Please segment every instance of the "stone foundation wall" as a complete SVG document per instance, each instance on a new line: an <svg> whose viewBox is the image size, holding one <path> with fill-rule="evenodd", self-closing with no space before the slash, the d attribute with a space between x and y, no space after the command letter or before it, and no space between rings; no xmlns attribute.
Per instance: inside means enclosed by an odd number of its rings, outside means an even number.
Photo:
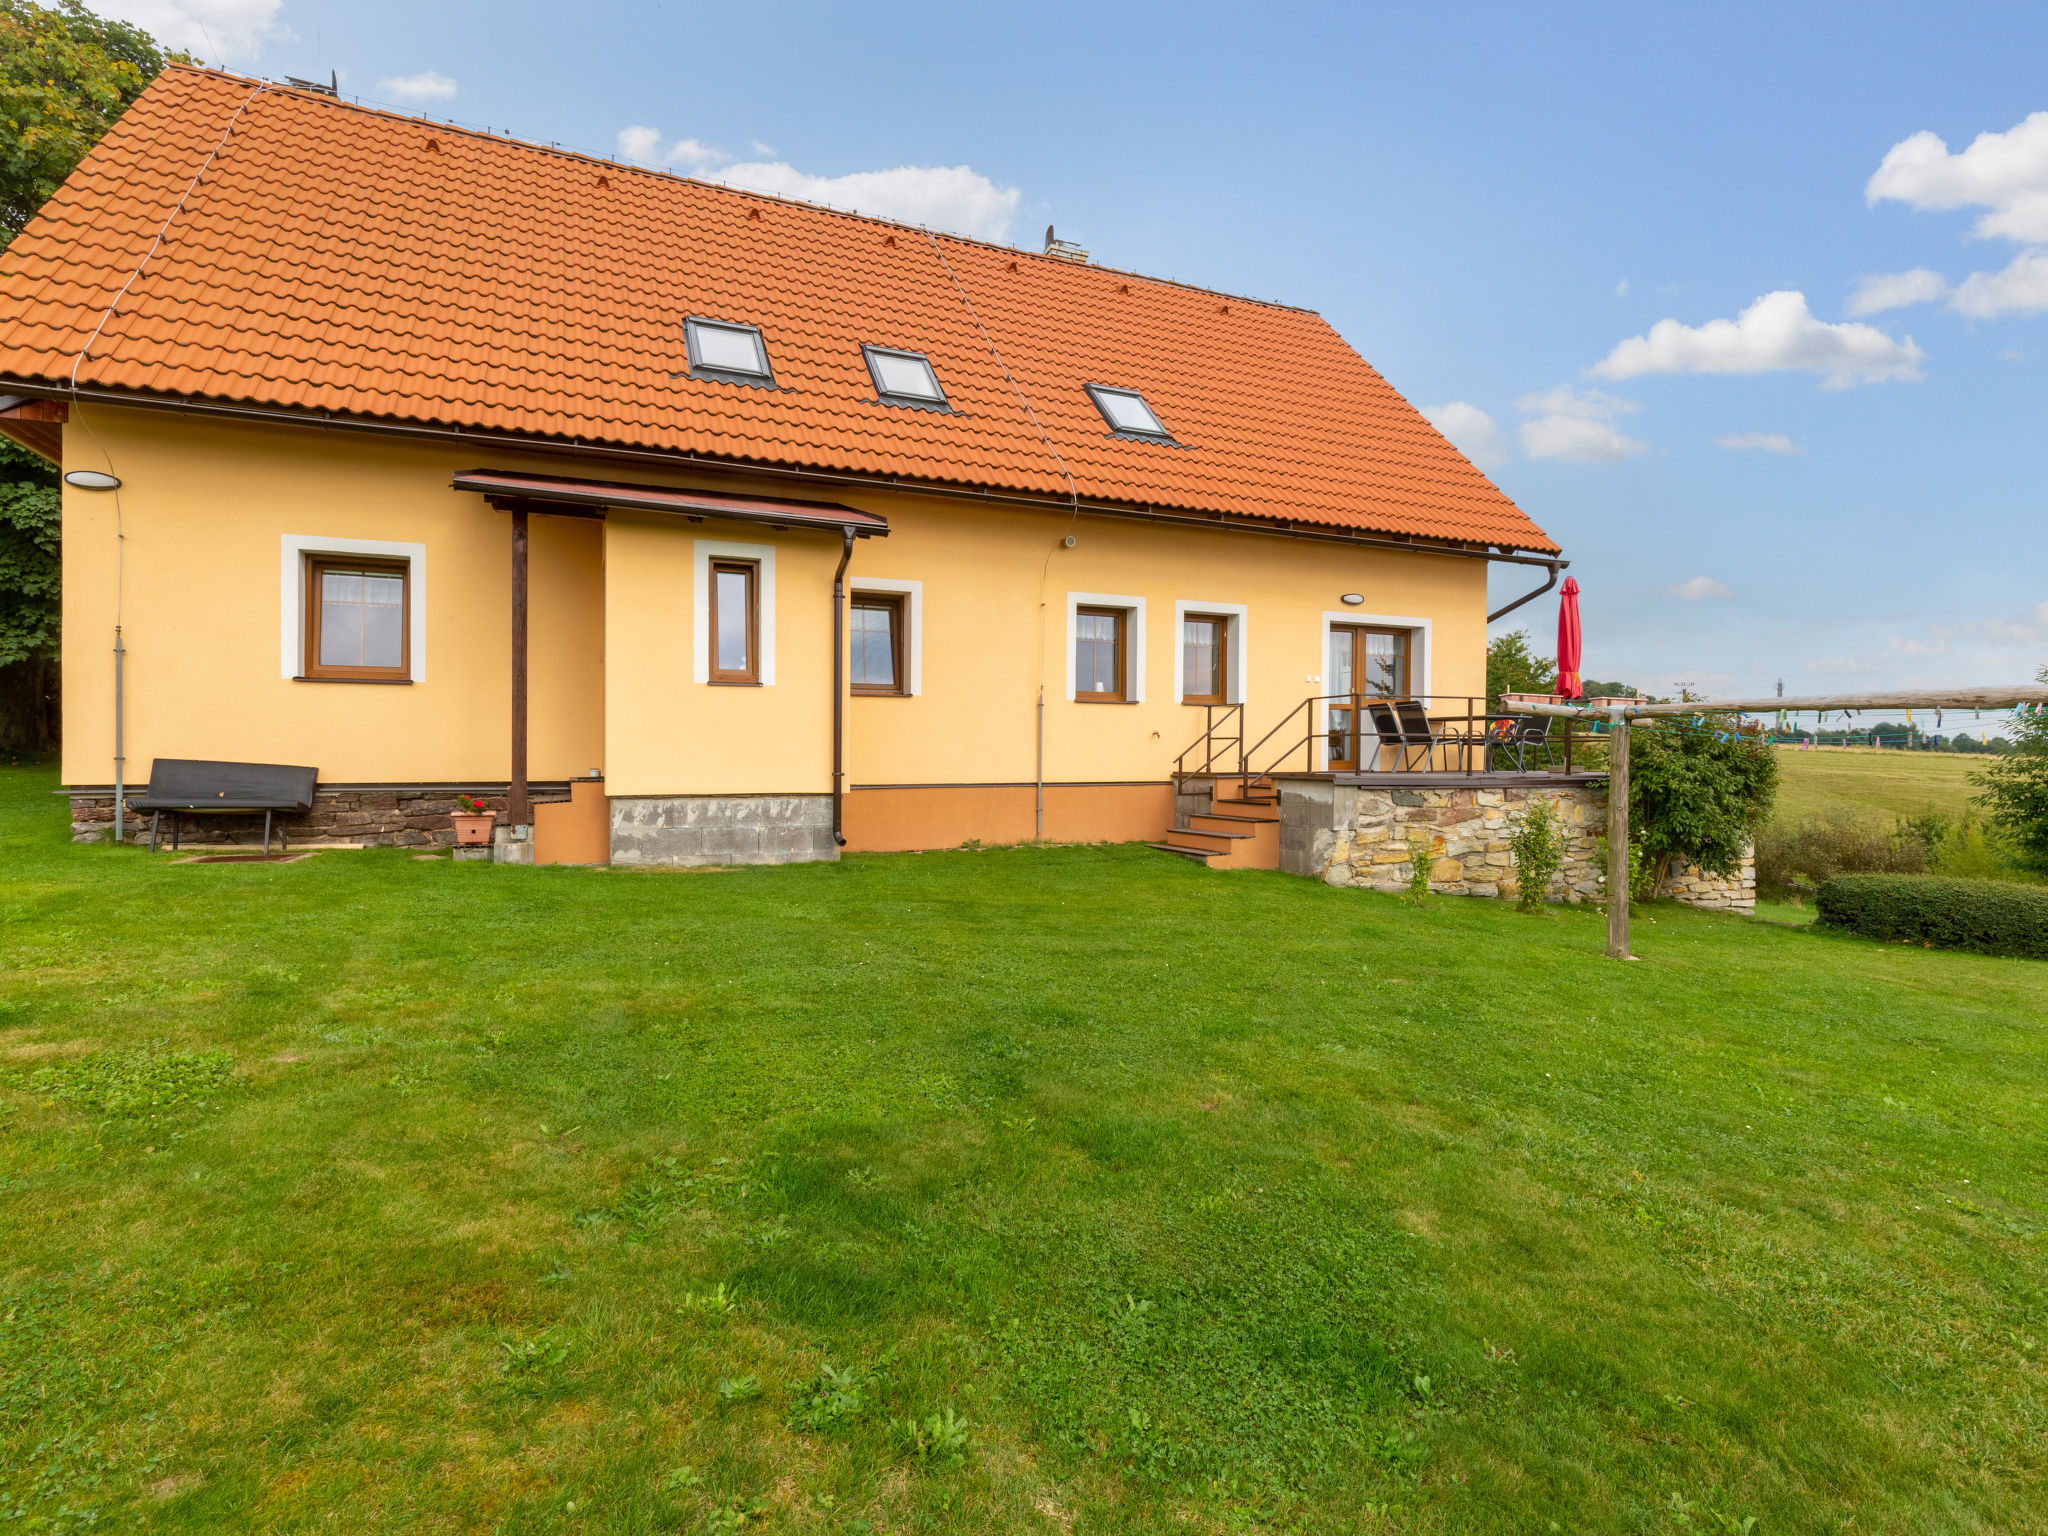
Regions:
<svg viewBox="0 0 2048 1536"><path fill-rule="evenodd" d="M303 816L275 816L272 830L283 824L293 843L330 841L382 846L437 847L453 844L454 791L431 789L317 789L313 811ZM264 816L258 812L232 815L189 815L182 818L181 844L261 846ZM110 836L113 825L113 796L104 794L71 796L73 842L94 842ZM123 829L128 842L148 845L150 814L129 812ZM476 797L501 814L507 805L503 794ZM531 803L554 803L568 798L559 794L536 794ZM160 840L167 846L171 835L171 816L164 813Z"/></svg>
<svg viewBox="0 0 2048 1536"><path fill-rule="evenodd" d="M1756 896L1756 880L1752 849L1745 857L1737 876L1725 877L1694 868L1682 860L1675 860L1657 887L1656 895L1707 909L1753 913Z"/></svg>
<svg viewBox="0 0 2048 1536"><path fill-rule="evenodd" d="M1411 845L1426 838L1434 857L1432 892L1513 899L1521 895L1510 844L1511 824L1538 800L1548 802L1560 828L1564 855L1546 900L1573 902L1604 900L1605 785L1483 788L1431 787L1408 789L1349 786L1324 780L1282 780L1281 785L1281 869L1340 885L1404 893L1411 875ZM1736 877L1718 878L1679 863L1660 884L1656 894L1705 908L1748 912L1754 908L1754 861L1747 857Z"/></svg>
<svg viewBox="0 0 2048 1536"><path fill-rule="evenodd" d="M777 864L838 859L841 853L832 836L830 795L616 797L611 800L611 861L618 865L684 866Z"/></svg>

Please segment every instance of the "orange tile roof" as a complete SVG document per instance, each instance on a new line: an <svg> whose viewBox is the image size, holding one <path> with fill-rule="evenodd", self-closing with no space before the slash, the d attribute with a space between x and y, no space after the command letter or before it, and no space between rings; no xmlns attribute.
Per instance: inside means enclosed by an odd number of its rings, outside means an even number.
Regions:
<svg viewBox="0 0 2048 1536"><path fill-rule="evenodd" d="M0 381L114 390L705 455L729 460L1170 509L1551 551L1558 547L1316 314L622 166L198 68L172 66L160 76L0 259ZM759 325L780 390L688 379L681 320L691 314ZM859 349L863 342L927 353L957 415L879 405ZM1114 438L1082 387L1087 382L1137 388L1184 447Z"/></svg>

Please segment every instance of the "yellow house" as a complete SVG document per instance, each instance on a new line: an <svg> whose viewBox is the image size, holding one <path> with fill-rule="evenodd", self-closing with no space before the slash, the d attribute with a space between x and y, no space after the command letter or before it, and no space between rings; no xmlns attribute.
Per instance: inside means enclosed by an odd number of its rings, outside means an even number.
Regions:
<svg viewBox="0 0 2048 1536"><path fill-rule="evenodd" d="M490 797L543 861L768 862L982 841L1167 839L1176 782L1222 764L1329 774L1382 767L1364 698L1417 699L1439 724L1483 712L1487 566L1503 559L1558 571L1558 548L1314 313L1106 269L1063 247L1029 254L356 107L318 92L174 65L148 90L0 260L0 428L61 462L64 490L64 776L81 836L103 832L117 783L132 791L160 758L315 765L321 803L301 831L362 841L441 842L456 792Z"/></svg>

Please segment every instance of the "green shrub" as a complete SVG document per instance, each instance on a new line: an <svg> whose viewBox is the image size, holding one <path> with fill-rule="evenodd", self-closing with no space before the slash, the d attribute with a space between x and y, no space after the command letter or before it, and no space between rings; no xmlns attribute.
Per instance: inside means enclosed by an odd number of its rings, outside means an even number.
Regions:
<svg viewBox="0 0 2048 1536"><path fill-rule="evenodd" d="M2006 882L1918 876L1854 875L1833 879L1821 887L1817 900L1820 922L1830 927L1881 940L1899 940L1990 954L2048 959L2048 890Z"/></svg>
<svg viewBox="0 0 2048 1536"><path fill-rule="evenodd" d="M1919 823L1901 823L1891 829L1885 828L1841 806L1796 823L1774 822L1758 838L1755 850L1758 895L1779 898L1795 887L1815 888L1839 876L1854 874L1918 874L1927 872L1931 846L1940 840L1934 829Z"/></svg>
<svg viewBox="0 0 2048 1536"><path fill-rule="evenodd" d="M1546 897L1562 861L1563 844L1550 802L1532 797L1525 812L1511 824L1510 839L1520 893L1518 905L1522 911L1534 911Z"/></svg>
<svg viewBox="0 0 2048 1536"><path fill-rule="evenodd" d="M1720 725L1692 726L1671 720L1631 729L1630 823L1660 879L1677 857L1715 876L1738 874L1745 855L1770 821L1778 782L1778 761L1763 732L1729 730Z"/></svg>
<svg viewBox="0 0 2048 1536"><path fill-rule="evenodd" d="M1435 857L1430 837L1426 834L1419 837L1411 836L1409 841L1410 867L1407 896L1409 900L1420 903L1430 894L1430 884L1435 863Z"/></svg>

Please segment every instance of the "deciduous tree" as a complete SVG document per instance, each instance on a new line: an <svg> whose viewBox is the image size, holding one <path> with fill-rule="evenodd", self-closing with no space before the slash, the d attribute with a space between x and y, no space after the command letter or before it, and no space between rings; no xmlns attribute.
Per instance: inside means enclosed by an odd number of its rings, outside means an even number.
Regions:
<svg viewBox="0 0 2048 1536"><path fill-rule="evenodd" d="M2030 865L2048 869L2048 710L2034 710L2019 714L2012 751L1970 778L1984 791L1978 798L1995 824L2004 831ZM2036 679L2048 685L2048 667L2039 672Z"/></svg>

